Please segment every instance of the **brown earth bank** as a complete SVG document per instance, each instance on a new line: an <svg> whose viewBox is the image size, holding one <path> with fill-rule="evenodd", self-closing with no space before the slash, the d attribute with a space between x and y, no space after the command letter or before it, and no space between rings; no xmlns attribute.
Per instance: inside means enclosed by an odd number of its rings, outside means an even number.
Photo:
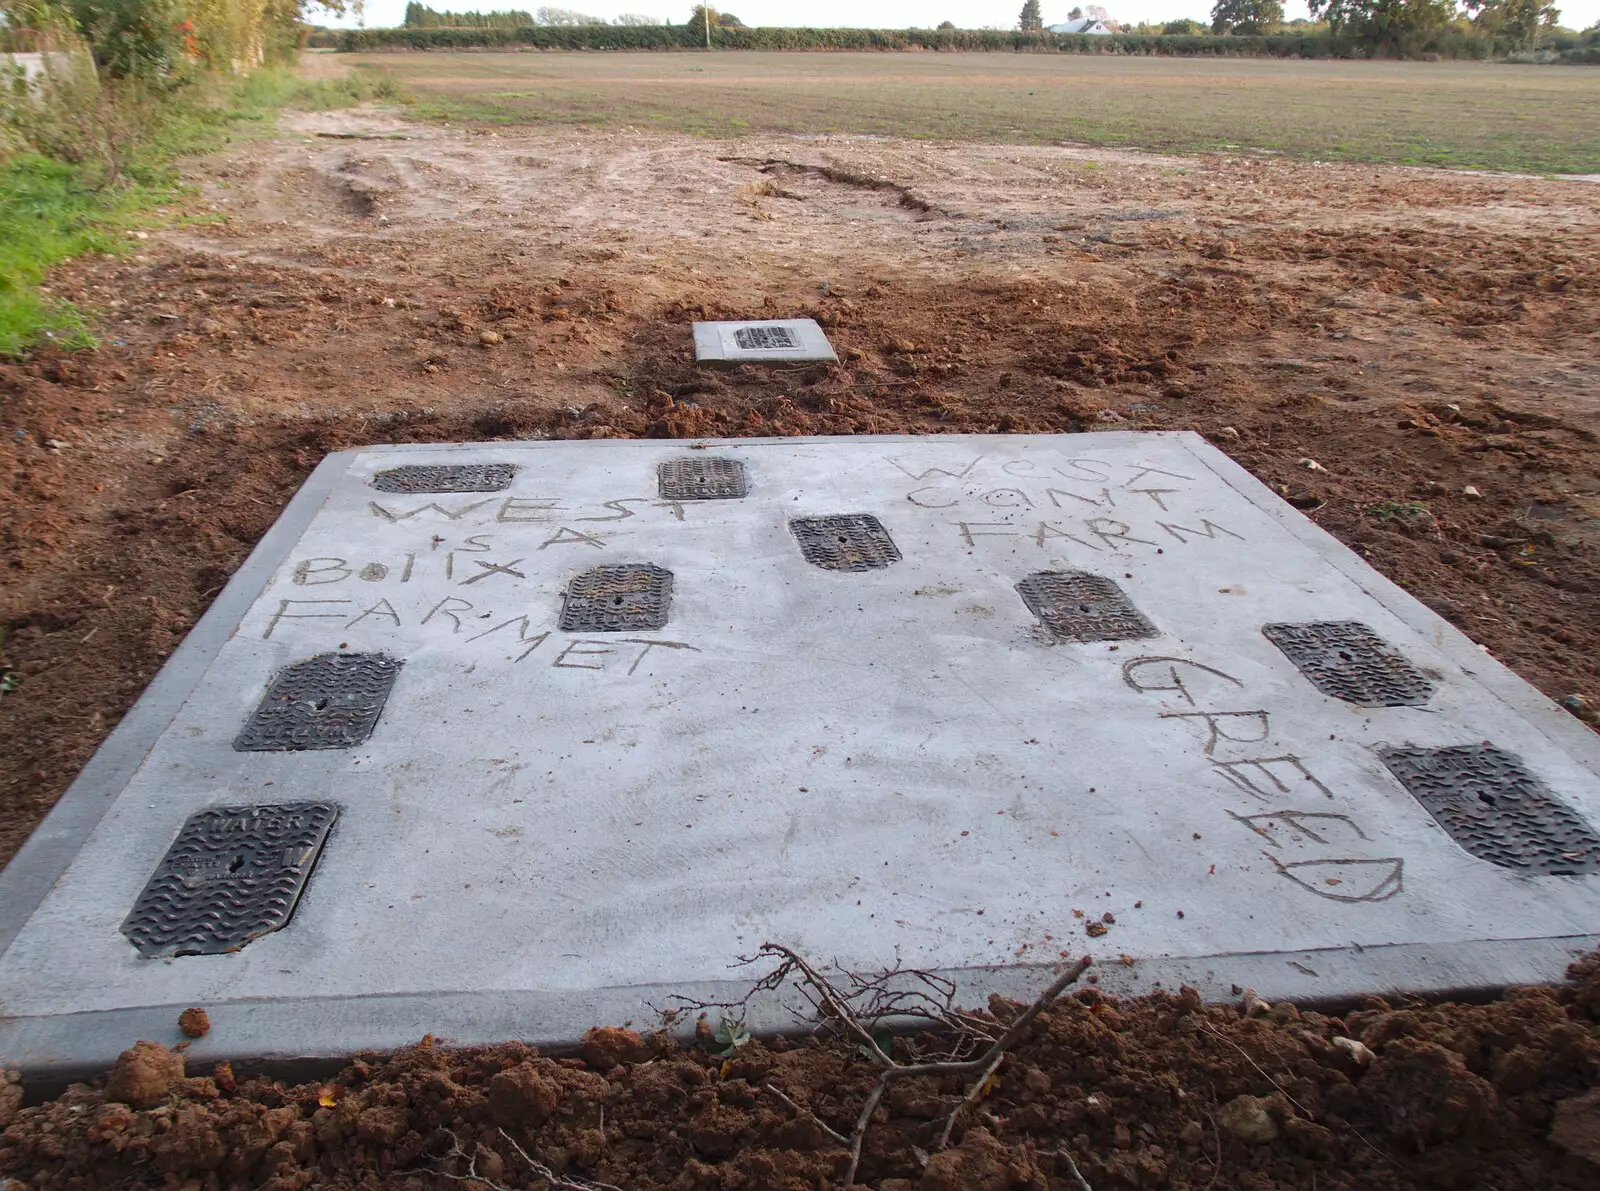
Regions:
<svg viewBox="0 0 1600 1191"><path fill-rule="evenodd" d="M1497 1191L1576 1191L1600 1186L1600 954L1573 966L1566 986L1515 989L1485 1006L1373 999L1338 1017L1282 1005L1203 1006L1191 989L1120 1002L1086 986L1036 1017L941 1148L944 1121L967 1092L961 1078L896 1080L868 1123L855 1185L885 1191L1072 1191L1135 1188L1355 1191L1493 1188ZM723 1047L705 1023L690 1046L617 1028L591 1031L578 1058L550 1058L520 1043L460 1051L432 1039L395 1054L357 1057L333 1079L296 1085L236 1073L226 1064L185 1077L183 1056L153 1041L129 1049L101 1086L75 1085L55 1099L24 1109L19 1085L0 1085L0 1173L39 1191L148 1187L185 1191L327 1188L424 1190L462 1184L477 1191L517 1187L810 1191L839 1186L850 1159L845 1146L877 1075L855 1042L813 1036ZM909 1062L938 1041L925 1036L896 1039L894 1059ZM1022 1006L992 997L987 1018L1007 1022Z"/></svg>

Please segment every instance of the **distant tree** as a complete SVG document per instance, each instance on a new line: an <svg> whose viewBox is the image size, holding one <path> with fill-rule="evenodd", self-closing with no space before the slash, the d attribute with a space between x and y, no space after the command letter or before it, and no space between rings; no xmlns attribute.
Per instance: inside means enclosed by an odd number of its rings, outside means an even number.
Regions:
<svg viewBox="0 0 1600 1191"><path fill-rule="evenodd" d="M563 8L549 7L540 7L535 14L535 24L549 26L574 26L606 24L602 18Z"/></svg>
<svg viewBox="0 0 1600 1191"><path fill-rule="evenodd" d="M612 23L621 26L663 26L666 22L659 18L638 14L624 13L615 18Z"/></svg>
<svg viewBox="0 0 1600 1191"><path fill-rule="evenodd" d="M1073 7L1068 14L1068 20L1080 20L1084 15L1081 7Z"/></svg>
<svg viewBox="0 0 1600 1191"><path fill-rule="evenodd" d="M709 9L709 22L712 27L735 28L744 27L743 22L731 14L721 13L714 9ZM687 23L693 27L703 28L706 22L706 5L696 5L693 9Z"/></svg>
<svg viewBox="0 0 1600 1191"><path fill-rule="evenodd" d="M1019 19L1019 28L1025 32L1036 32L1044 29L1039 0L1025 0Z"/></svg>
<svg viewBox="0 0 1600 1191"><path fill-rule="evenodd" d="M1111 20L1110 14L1108 10L1102 6L1090 4L1084 10L1084 15L1091 19L1107 22Z"/></svg>
<svg viewBox="0 0 1600 1191"><path fill-rule="evenodd" d="M1283 22L1283 5L1277 0L1218 0L1212 10L1212 30L1219 34L1232 32L1241 35L1258 35L1272 30Z"/></svg>
<svg viewBox="0 0 1600 1191"><path fill-rule="evenodd" d="M1542 0L1464 0L1466 7L1476 13L1473 24L1489 35L1502 40L1514 49L1528 51L1537 48L1541 35L1545 31L1556 27L1560 15L1557 9Z"/></svg>
<svg viewBox="0 0 1600 1191"><path fill-rule="evenodd" d="M1165 22L1161 27L1161 34L1172 36L1186 36L1202 34L1206 31L1206 27L1199 22L1188 18L1184 18Z"/></svg>
<svg viewBox="0 0 1600 1191"><path fill-rule="evenodd" d="M1374 53L1397 51L1419 35L1446 26L1455 16L1455 0L1307 0L1312 17L1327 21L1332 32L1352 38L1357 44Z"/></svg>
<svg viewBox="0 0 1600 1191"><path fill-rule="evenodd" d="M940 22L936 28L939 30L953 30L957 28L952 21L946 20Z"/></svg>

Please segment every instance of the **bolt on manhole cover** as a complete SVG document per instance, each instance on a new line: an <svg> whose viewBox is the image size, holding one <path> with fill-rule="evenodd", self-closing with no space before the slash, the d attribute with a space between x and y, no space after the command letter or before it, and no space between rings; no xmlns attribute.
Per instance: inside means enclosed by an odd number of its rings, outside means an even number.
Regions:
<svg viewBox="0 0 1600 1191"><path fill-rule="evenodd" d="M1396 652L1368 626L1356 621L1277 623L1263 626L1262 633L1287 656L1322 693L1360 706L1377 707L1418 706L1428 702L1435 687L1417 668Z"/></svg>
<svg viewBox="0 0 1600 1191"><path fill-rule="evenodd" d="M513 464L453 464L449 465L407 465L379 472L372 477L371 485L380 491L399 494L428 493L493 492L508 489L517 469Z"/></svg>
<svg viewBox="0 0 1600 1191"><path fill-rule="evenodd" d="M143 955L154 957L217 954L238 950L256 938L282 928L290 918L339 811L333 804L313 802L212 808L191 815L167 851L120 930Z"/></svg>
<svg viewBox="0 0 1600 1191"><path fill-rule="evenodd" d="M856 572L886 568L901 559L902 555L886 529L875 516L868 514L850 514L824 517L791 519L789 525L806 561L820 568L839 571Z"/></svg>
<svg viewBox="0 0 1600 1191"><path fill-rule="evenodd" d="M646 563L610 565L593 568L575 577L568 587L559 624L560 630L570 632L617 632L661 629L667 624L673 573L663 568Z"/></svg>
<svg viewBox="0 0 1600 1191"><path fill-rule="evenodd" d="M1029 576L1014 585L1027 606L1057 641L1080 642L1137 639L1157 636L1160 632L1132 603L1116 583L1109 578L1086 572L1041 572Z"/></svg>
<svg viewBox="0 0 1600 1191"><path fill-rule="evenodd" d="M236 751L292 751L354 747L365 741L375 726L403 662L378 653L326 653L287 666L274 676L266 693L232 744Z"/></svg>
<svg viewBox="0 0 1600 1191"><path fill-rule="evenodd" d="M743 463L737 460L722 458L686 458L666 461L659 465L658 474L660 498L666 500L732 499L746 497L747 485Z"/></svg>
<svg viewBox="0 0 1600 1191"><path fill-rule="evenodd" d="M1584 875L1600 872L1600 837L1589 823L1557 797L1513 755L1488 743L1437 748L1408 747L1380 749L1381 759L1397 779L1468 853L1506 868L1549 875Z"/></svg>

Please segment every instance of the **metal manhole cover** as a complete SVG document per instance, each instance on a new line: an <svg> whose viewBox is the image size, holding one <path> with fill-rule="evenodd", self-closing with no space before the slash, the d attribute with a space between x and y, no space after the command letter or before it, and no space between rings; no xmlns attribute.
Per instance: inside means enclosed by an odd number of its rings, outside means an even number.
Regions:
<svg viewBox="0 0 1600 1191"><path fill-rule="evenodd" d="M902 555L886 529L875 516L867 513L794 519L788 523L806 561L820 568L839 571L856 572L886 568L901 559Z"/></svg>
<svg viewBox="0 0 1600 1191"><path fill-rule="evenodd" d="M237 751L293 751L352 747L363 743L372 732L403 662L377 653L326 653L287 666L274 676L266 692L232 745Z"/></svg>
<svg viewBox="0 0 1600 1191"><path fill-rule="evenodd" d="M380 491L399 494L420 493L492 492L507 490L517 469L513 464L452 464L448 465L407 465L378 472L372 477L371 485Z"/></svg>
<svg viewBox="0 0 1600 1191"><path fill-rule="evenodd" d="M662 629L667 624L672 584L672 573L651 563L611 565L593 568L575 577L568 588L559 624L560 630L570 632L612 632Z"/></svg>
<svg viewBox="0 0 1600 1191"><path fill-rule="evenodd" d="M1355 620L1293 624L1283 623L1263 625L1262 633L1287 656L1322 693L1360 706L1377 707L1417 706L1429 702L1435 687L1417 668L1396 652L1369 627Z"/></svg>
<svg viewBox="0 0 1600 1191"><path fill-rule="evenodd" d="M1516 756L1487 743L1428 749L1414 747L1382 749L1379 754L1390 771L1461 847L1476 857L1507 868L1547 875L1582 875L1600 872L1600 836L1578 813L1557 798Z"/></svg>
<svg viewBox="0 0 1600 1191"><path fill-rule="evenodd" d="M737 460L722 458L686 458L666 461L659 465L658 473L660 497L664 500L728 499L742 498L748 495L744 464Z"/></svg>
<svg viewBox="0 0 1600 1191"><path fill-rule="evenodd" d="M1159 635L1159 631L1132 603L1115 582L1103 576L1085 572L1042 572L1027 577L1015 585L1027 606L1057 641L1083 642L1145 638Z"/></svg>
<svg viewBox="0 0 1600 1191"><path fill-rule="evenodd" d="M209 808L190 816L165 854L120 930L143 955L154 957L219 954L237 950L257 938L287 924L339 810L326 802Z"/></svg>
<svg viewBox="0 0 1600 1191"><path fill-rule="evenodd" d="M745 350L797 350L801 345L800 340L790 328L780 325L754 325L738 327L733 331L735 342L739 348Z"/></svg>

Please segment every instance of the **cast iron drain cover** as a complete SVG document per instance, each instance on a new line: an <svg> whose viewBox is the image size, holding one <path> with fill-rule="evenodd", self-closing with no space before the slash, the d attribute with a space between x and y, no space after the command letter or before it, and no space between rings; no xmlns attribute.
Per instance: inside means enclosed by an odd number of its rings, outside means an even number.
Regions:
<svg viewBox="0 0 1600 1191"><path fill-rule="evenodd" d="M1158 636L1160 632L1132 603L1115 582L1103 576L1085 572L1042 572L1027 577L1015 585L1027 606L1057 641L1080 642L1135 639Z"/></svg>
<svg viewBox="0 0 1600 1191"><path fill-rule="evenodd" d="M313 802L212 808L190 815L120 929L143 955L154 957L218 954L236 951L255 939L287 924L339 810L332 804Z"/></svg>
<svg viewBox="0 0 1600 1191"><path fill-rule="evenodd" d="M1367 626L1354 620L1295 624L1283 623L1265 625L1261 632L1286 655L1322 693L1360 706L1377 707L1417 706L1427 703L1435 689L1428 679Z"/></svg>
<svg viewBox="0 0 1600 1191"><path fill-rule="evenodd" d="M1460 846L1472 855L1507 868L1548 875L1585 875L1600 872L1600 836L1579 814L1557 798L1515 756L1487 743L1430 749L1409 747L1379 750L1386 766Z"/></svg>
<svg viewBox="0 0 1600 1191"><path fill-rule="evenodd" d="M598 566L575 577L568 588L559 624L560 630L570 632L608 632L656 630L666 626L671 596L672 573L651 563Z"/></svg>
<svg viewBox="0 0 1600 1191"><path fill-rule="evenodd" d="M867 513L824 517L791 519L789 525L807 562L824 569L852 572L886 568L901 559L901 554L888 532L875 516Z"/></svg>
<svg viewBox="0 0 1600 1191"><path fill-rule="evenodd" d="M745 350L795 350L801 346L800 340L790 328L779 325L757 325L740 327L734 329L734 339L739 348Z"/></svg>
<svg viewBox="0 0 1600 1191"><path fill-rule="evenodd" d="M383 492L405 494L416 493L496 492L508 488L517 469L513 464L454 464L450 465L407 465L379 472L372 477L371 486Z"/></svg>
<svg viewBox="0 0 1600 1191"><path fill-rule="evenodd" d="M402 663L381 653L326 653L285 667L274 676L265 694L232 745L237 751L291 751L353 747L364 742L375 726Z"/></svg>
<svg viewBox="0 0 1600 1191"><path fill-rule="evenodd" d="M670 460L659 465L658 473L660 497L664 500L726 499L743 498L748 494L743 462L722 458L688 458Z"/></svg>

